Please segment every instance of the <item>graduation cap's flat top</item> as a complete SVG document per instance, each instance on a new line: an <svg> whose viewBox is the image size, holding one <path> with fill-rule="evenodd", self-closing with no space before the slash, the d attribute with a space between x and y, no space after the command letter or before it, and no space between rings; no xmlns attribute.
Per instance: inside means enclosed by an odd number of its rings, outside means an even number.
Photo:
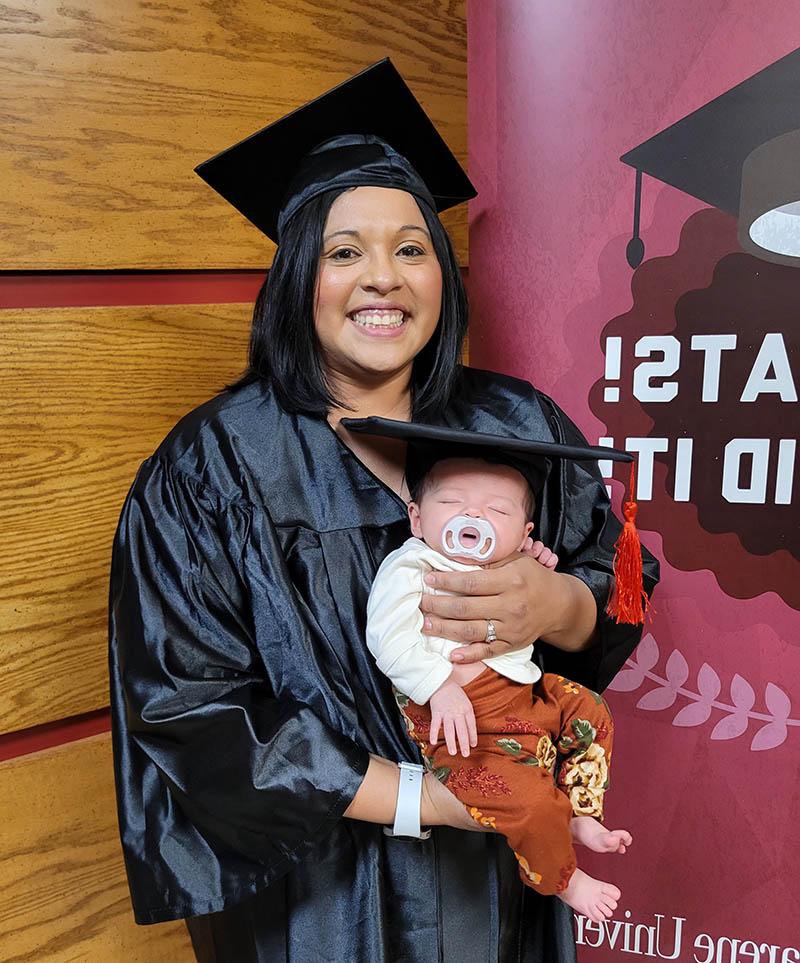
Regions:
<svg viewBox="0 0 800 963"><path fill-rule="evenodd" d="M501 454L507 453L519 459L565 458L575 460L594 460L605 459L628 462L634 461L630 453L611 448L595 446L570 446L552 442L536 441L485 433L455 429L449 427L406 422L373 416L366 418L343 418L340 423L349 430L372 435L402 439L415 444L437 445L450 456L451 446L466 451L474 447L476 457L480 457L480 451L491 451Z"/></svg>
<svg viewBox="0 0 800 963"><path fill-rule="evenodd" d="M441 211L475 196L476 191L456 159L388 57L256 133L199 165L195 170L209 184L266 235L276 241L286 219L315 194L338 187L368 185L395 187L409 191ZM314 152L321 144L346 135L347 139L322 152Z"/></svg>
<svg viewBox="0 0 800 963"><path fill-rule="evenodd" d="M718 208L734 215L739 214L742 166L750 153L765 142L800 127L800 47L726 92L622 156L623 162Z"/></svg>

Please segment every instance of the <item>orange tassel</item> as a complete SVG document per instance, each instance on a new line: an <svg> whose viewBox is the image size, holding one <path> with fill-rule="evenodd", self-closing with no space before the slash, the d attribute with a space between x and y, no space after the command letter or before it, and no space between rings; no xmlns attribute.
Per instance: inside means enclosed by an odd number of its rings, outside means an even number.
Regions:
<svg viewBox="0 0 800 963"><path fill-rule="evenodd" d="M642 624L649 606L649 600L643 586L643 572L641 548L639 536L635 523L637 508L635 497L635 469L632 461L628 497L623 506L624 526L615 545L615 556L613 566L615 581L606 611L619 624Z"/></svg>

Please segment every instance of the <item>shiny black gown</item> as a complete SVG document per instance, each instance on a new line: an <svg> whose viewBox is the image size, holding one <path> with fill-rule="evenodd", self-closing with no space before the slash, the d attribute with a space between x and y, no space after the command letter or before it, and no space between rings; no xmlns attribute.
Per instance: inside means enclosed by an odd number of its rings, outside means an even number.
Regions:
<svg viewBox="0 0 800 963"><path fill-rule="evenodd" d="M341 818L364 776L370 751L392 759L418 760L389 689L364 643L367 594L380 561L409 536L405 504L360 463L321 416L287 414L259 383L221 395L185 417L140 470L123 509L113 553L110 615L113 734L121 834L136 920L145 924L186 916L199 960L282 963L434 963L567 963L575 960L570 911L559 901L522 890L513 856L501 837L437 828L428 842L388 839L379 826ZM599 603L598 644L578 656L537 645L545 666L599 689L608 683L638 641L639 629L614 625L602 614L609 588L613 544L619 530L595 466L565 461L552 468L539 507L537 535L560 556L562 569L586 581ZM441 420L452 427L583 444L579 431L554 404L523 381L466 368L461 390ZM657 579L657 564L646 555L647 588Z"/></svg>

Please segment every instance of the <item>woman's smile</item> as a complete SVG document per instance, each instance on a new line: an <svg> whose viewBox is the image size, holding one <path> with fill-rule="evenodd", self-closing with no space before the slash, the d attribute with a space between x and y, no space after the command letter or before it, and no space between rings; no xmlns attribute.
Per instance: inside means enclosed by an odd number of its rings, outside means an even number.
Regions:
<svg viewBox="0 0 800 963"><path fill-rule="evenodd" d="M372 305L361 307L347 315L367 336L390 337L398 335L409 321L410 314L403 308L393 304L384 306Z"/></svg>

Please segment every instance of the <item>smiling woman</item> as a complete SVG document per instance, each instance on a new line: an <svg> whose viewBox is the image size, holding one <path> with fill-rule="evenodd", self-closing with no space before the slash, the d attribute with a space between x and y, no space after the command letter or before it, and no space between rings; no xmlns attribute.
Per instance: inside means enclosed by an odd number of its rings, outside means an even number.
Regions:
<svg viewBox="0 0 800 963"><path fill-rule="evenodd" d="M139 471L124 508L114 548L111 597L112 710L121 831L136 918L144 923L186 916L198 959L212 963L357 961L574 963L571 917L565 906L532 894L525 910L514 855L430 773L424 776L418 817L436 829L428 842L390 839L382 832L399 808L399 766L419 760L390 689L365 644L366 600L379 564L408 537L405 441L354 436L341 422L345 414L380 415L528 438L571 442L581 436L564 415L528 383L459 365L468 314L461 276L438 212L475 194L469 181L391 64L385 61L201 166L202 176L280 244L255 308L248 370L239 382L183 419ZM523 556L491 572L491 591L471 593L468 621L450 613L439 633L461 643L490 618L503 628L502 644L521 649L539 636L562 648L588 651L569 655L570 675L597 688L629 654L639 630L614 625L604 615L617 532L600 475L572 462L549 475L538 529L563 559L563 572L539 575L540 564Z"/></svg>

